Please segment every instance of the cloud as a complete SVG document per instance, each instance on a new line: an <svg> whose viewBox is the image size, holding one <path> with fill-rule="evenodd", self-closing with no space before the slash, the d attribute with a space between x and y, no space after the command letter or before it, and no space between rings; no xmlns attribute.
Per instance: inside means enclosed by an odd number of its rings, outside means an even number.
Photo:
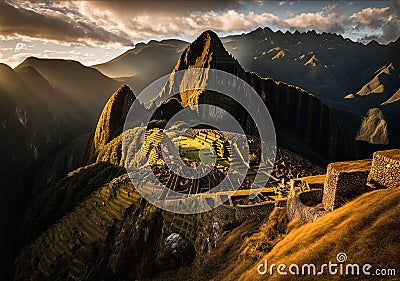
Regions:
<svg viewBox="0 0 400 281"><path fill-rule="evenodd" d="M179 17L189 15L195 12L206 12L213 11L217 12L229 10L230 9L239 10L243 7L240 1L236 0L221 0L217 1L213 0L196 0L184 1L180 0L176 1L170 0L166 1L162 0L154 1L83 1L78 5L89 7L89 11L95 9L105 11L109 11L120 18L135 17L139 15L159 15L173 17ZM131 11L128 14L127 11Z"/></svg>
<svg viewBox="0 0 400 281"><path fill-rule="evenodd" d="M28 48L28 46L24 43L17 43L15 48L15 52L24 51L22 50L27 50Z"/></svg>
<svg viewBox="0 0 400 281"><path fill-rule="evenodd" d="M350 19L356 28L361 26L364 27L368 26L371 27L377 27L381 26L384 21L386 21L386 20L389 15L390 9L389 7L386 7L382 8L366 8L360 11L361 12L353 13L350 17Z"/></svg>
<svg viewBox="0 0 400 281"><path fill-rule="evenodd" d="M324 10L316 13L303 13L294 16L283 21L282 26L285 26L291 29L301 30L305 30L314 29L320 31L336 33L345 31L340 21L340 17L335 13L331 13L325 14Z"/></svg>
<svg viewBox="0 0 400 281"><path fill-rule="evenodd" d="M145 41L151 39L161 39L171 37L177 37L190 40L206 29L212 29L222 35L238 32L248 32L260 26L268 26L278 28L304 31L312 29L321 32L328 32L346 34L358 34L359 38L373 35L379 37L380 42L384 43L399 35L395 27L399 25L400 1L392 2L392 7L380 8L366 8L352 14L348 12L348 5L336 4L330 4L320 10L299 13L297 9L290 8L295 2L283 1L277 1L274 7L286 5L288 9L285 15L280 18L272 11L264 8L268 5L260 6L258 0L254 0L251 4L256 7L252 12L249 7L244 7L247 2L238 0L206 1L91 1L79 1L7 2L0 0L0 38L14 38L23 39L23 43L34 38L44 41L48 40L68 45L102 46L104 48L120 48L132 45L132 41ZM364 28L371 28L374 32L370 33ZM300 6L302 2L296 2L295 6Z"/></svg>
<svg viewBox="0 0 400 281"><path fill-rule="evenodd" d="M130 45L132 44L128 37L122 31L121 34L112 33L97 25L84 19L74 19L71 15L63 14L57 11L51 10L46 10L38 12L30 9L26 9L18 6L14 6L4 1L0 1L0 35L7 37L12 37L25 36L50 40L61 42L65 42L92 45L96 44L117 43L124 45Z"/></svg>
<svg viewBox="0 0 400 281"><path fill-rule="evenodd" d="M386 43L394 41L400 37L400 1L392 1L391 7L377 8L366 8L358 12L352 14L349 18L351 26L353 30L359 30L363 31L367 33L358 40L365 43L367 43L372 40L375 40L382 43ZM371 30L379 30L379 33L373 34L367 34Z"/></svg>
<svg viewBox="0 0 400 281"><path fill-rule="evenodd" d="M198 34L202 31L206 29L212 29L218 32L229 32L251 30L261 25L262 26L272 23L276 23L280 21L278 17L274 15L269 13L255 14L254 12L250 12L247 14L237 12L233 10L230 10L224 13L220 14L213 12L209 12L205 14L199 14L193 17L187 18L184 21L189 28L194 31L192 33Z"/></svg>

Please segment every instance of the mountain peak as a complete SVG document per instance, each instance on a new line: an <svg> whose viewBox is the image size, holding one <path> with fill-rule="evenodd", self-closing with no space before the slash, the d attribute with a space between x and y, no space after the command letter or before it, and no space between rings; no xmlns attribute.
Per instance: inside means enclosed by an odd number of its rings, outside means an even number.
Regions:
<svg viewBox="0 0 400 281"><path fill-rule="evenodd" d="M226 50L223 45L220 39L216 33L210 30L206 30L191 43L185 50L182 54L175 67L174 71L193 68L211 68L223 70L227 70L226 69L228 65L234 65L241 69L240 65L237 62Z"/></svg>
<svg viewBox="0 0 400 281"><path fill-rule="evenodd" d="M235 58L226 51L220 39L215 32L209 30L205 31L199 36L185 49L172 72L170 76L170 80L162 91L161 95L165 93L172 94L173 90L174 76L177 71L196 68L200 68L204 70L204 74L202 79L196 80L185 81L185 83L191 83L193 89L201 89L205 84L208 76L207 74L209 69L215 69L225 71L241 77L244 75L244 71ZM183 107L192 104L197 104L197 99L202 91L196 90L185 93L181 93L181 100Z"/></svg>
<svg viewBox="0 0 400 281"><path fill-rule="evenodd" d="M200 34L198 38L201 38L220 41L220 40L218 36L214 31L210 30L207 30L205 31L201 34Z"/></svg>
<svg viewBox="0 0 400 281"><path fill-rule="evenodd" d="M106 144L121 133L122 133L124 123L129 110L135 99L135 96L130 88L126 85L122 85L110 98L107 102L103 110L98 122L95 132L93 142L94 149L96 150L102 145Z"/></svg>

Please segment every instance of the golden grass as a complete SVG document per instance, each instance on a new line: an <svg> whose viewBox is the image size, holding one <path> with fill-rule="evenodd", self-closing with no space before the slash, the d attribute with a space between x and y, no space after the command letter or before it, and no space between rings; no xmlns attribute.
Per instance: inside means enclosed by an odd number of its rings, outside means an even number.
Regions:
<svg viewBox="0 0 400 281"><path fill-rule="evenodd" d="M380 268L394 268L400 275L400 257L399 253L400 245L399 223L400 215L400 187L393 189L375 191L364 195L338 209L314 223L310 223L292 231L266 255L260 261L266 259L271 263L283 263L287 265L294 263L299 264L314 263L319 266L330 261L336 262L336 256L340 251L347 254L349 263L363 264L367 263ZM260 276L257 271L258 262L240 276L239 280L264 280L268 277L268 280L274 280L289 279L276 273L272 276ZM320 277L331 280L338 280L344 277L339 275L329 276ZM366 275L355 276L352 280L365 280ZM309 280L315 280L316 276L309 276L302 279ZM384 280L395 280L396 276Z"/></svg>
<svg viewBox="0 0 400 281"><path fill-rule="evenodd" d="M393 149L391 150L380 151L378 152L377 153L386 157L391 158L396 160L400 160L400 149Z"/></svg>
<svg viewBox="0 0 400 281"><path fill-rule="evenodd" d="M341 171L347 172L356 171L370 170L372 164L372 160L371 159L367 159L365 160L356 160L352 161L338 162L329 164L329 166L330 166L336 170Z"/></svg>

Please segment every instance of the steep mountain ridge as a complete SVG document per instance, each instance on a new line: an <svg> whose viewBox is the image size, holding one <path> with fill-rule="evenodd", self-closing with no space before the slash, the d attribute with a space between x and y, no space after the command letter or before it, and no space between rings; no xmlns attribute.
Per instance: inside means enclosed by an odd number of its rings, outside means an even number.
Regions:
<svg viewBox="0 0 400 281"><path fill-rule="evenodd" d="M95 130L94 137L93 145L95 150L101 146L106 144L110 141L117 136L122 133L122 129L128 112L135 99L135 97L129 86L123 85L113 94L107 102L103 110Z"/></svg>
<svg viewBox="0 0 400 281"><path fill-rule="evenodd" d="M22 71L27 67L32 67L43 77L50 83L57 96L62 98L63 103L68 102L63 107L67 106L63 113L68 114L65 111L72 111L71 116L76 115L80 115L75 117L77 122L81 122L82 127L86 125L86 131L94 125L99 113L107 100L110 93L114 91L120 84L120 83L103 75L97 70L83 66L80 62L57 59L41 59L33 57L29 57L14 69L17 73ZM86 121L82 123L82 117Z"/></svg>
<svg viewBox="0 0 400 281"><path fill-rule="evenodd" d="M106 100L119 83L106 77L96 70L88 68L77 62L70 62L62 60L49 60L33 58L28 58L16 68L12 69L4 64L0 64L0 94L1 100L0 109L1 127L0 151L3 160L0 164L1 196L1 219L7 223L7 229L1 233L0 249L3 254L1 262L4 266L4 276L8 276L14 251L21 246L17 240L17 225L27 203L37 192L66 174L68 169L76 167L71 161L72 155L67 155L63 164L59 165L60 161L54 157L60 149L67 147L67 143L92 129ZM47 174L42 171L52 171Z"/></svg>
<svg viewBox="0 0 400 281"><path fill-rule="evenodd" d="M400 143L400 132L397 125L398 119L400 116L400 104L399 100L400 82L400 65L396 62L391 62L377 70L374 74L373 78L369 81L355 94L350 94L345 97L349 109L363 117L357 136L357 140L361 140L371 144L376 144L395 145ZM380 120L378 123L371 120ZM371 132L374 132L374 137L372 137ZM379 109L379 115L375 114Z"/></svg>

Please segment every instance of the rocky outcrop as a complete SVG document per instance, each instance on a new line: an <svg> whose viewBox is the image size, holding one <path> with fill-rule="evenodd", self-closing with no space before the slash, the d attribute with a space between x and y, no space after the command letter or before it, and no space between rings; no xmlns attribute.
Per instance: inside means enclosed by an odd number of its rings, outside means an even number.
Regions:
<svg viewBox="0 0 400 281"><path fill-rule="evenodd" d="M107 102L98 121L93 140L93 145L95 150L101 146L106 144L121 133L122 133L124 123L128 112L135 99L135 97L133 93L128 86L124 85L115 92Z"/></svg>
<svg viewBox="0 0 400 281"><path fill-rule="evenodd" d="M378 108L373 108L367 111L367 116L363 118L360 128L357 135L356 140L360 140L372 144L389 145L388 127L387 123L383 115L382 111Z"/></svg>

